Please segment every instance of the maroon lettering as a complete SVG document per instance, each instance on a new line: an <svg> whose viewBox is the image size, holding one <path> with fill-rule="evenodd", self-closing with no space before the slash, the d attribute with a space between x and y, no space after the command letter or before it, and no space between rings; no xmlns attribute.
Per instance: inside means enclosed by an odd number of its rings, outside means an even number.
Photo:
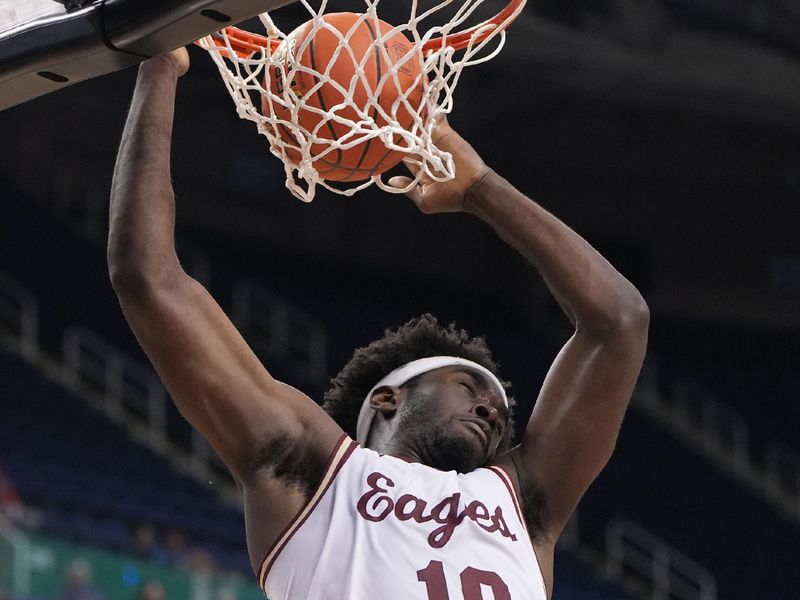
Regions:
<svg viewBox="0 0 800 600"><path fill-rule="evenodd" d="M443 548L450 540L455 530L465 519L473 522L488 533L498 532L512 541L517 541L517 536L511 532L504 518L502 510L498 505L492 514L484 503L476 500L470 502L460 513L461 493L455 493L442 499L426 513L428 502L411 494L403 494L395 502L390 495L389 489L395 487L395 483L388 477L378 472L373 472L367 478L369 490L362 495L357 504L357 511L365 519L372 522L381 522L392 514L401 522L412 521L420 524L435 521L439 526L429 533L428 542L432 548Z"/></svg>
<svg viewBox="0 0 800 600"><path fill-rule="evenodd" d="M376 495L387 492L387 489L379 485L379 481L384 481L387 487L394 487L394 482L387 477L379 473L375 472L368 476L367 482L371 489L361 497L357 505L357 509L360 515L368 521L377 522L384 520L393 509L394 504L391 498L387 495L375 497ZM383 510L379 509L383 504Z"/></svg>
<svg viewBox="0 0 800 600"><path fill-rule="evenodd" d="M504 537L509 537L512 541L516 541L517 537L516 535L511 533L504 519L502 511L500 507L497 507L492 518L493 523L496 525L496 530L500 532Z"/></svg>
<svg viewBox="0 0 800 600"><path fill-rule="evenodd" d="M422 582L426 585L428 600L450 600L447 588L447 585L444 573L443 564L439 561L431 560L426 568L417 571L418 581Z"/></svg>
<svg viewBox="0 0 800 600"><path fill-rule="evenodd" d="M468 505L466 509L467 516L483 529L490 532L494 531L488 510L488 509L482 502L475 500ZM483 521L488 521L488 523L484 523Z"/></svg>
<svg viewBox="0 0 800 600"><path fill-rule="evenodd" d="M481 588L481 584L491 588L494 600L511 600L509 588L499 575L495 572L479 570L472 567L469 567L461 573L462 592L464 600L483 600L484 597Z"/></svg>
<svg viewBox="0 0 800 600"><path fill-rule="evenodd" d="M403 494L397 501L395 507L395 514L399 520L404 521L411 519L418 523L429 521L433 517L423 517L424 511L427 506L427 502L409 494ZM409 511L407 507L413 504L413 506Z"/></svg>
<svg viewBox="0 0 800 600"><path fill-rule="evenodd" d="M481 586L490 587L494 600L512 600L508 586L496 572L485 571L468 567L460 573L462 596L464 600L484 600L483 592ZM417 571L418 580L426 585L428 600L450 600L442 562L431 560L426 568Z"/></svg>
<svg viewBox="0 0 800 600"><path fill-rule="evenodd" d="M458 512L459 501L461 496L460 493L455 493L438 503L431 511L431 515L436 522L441 524L441 526L433 530L429 536L428 541L431 546L435 548L441 548L448 542L456 528L464 518L465 514L459 515Z"/></svg>

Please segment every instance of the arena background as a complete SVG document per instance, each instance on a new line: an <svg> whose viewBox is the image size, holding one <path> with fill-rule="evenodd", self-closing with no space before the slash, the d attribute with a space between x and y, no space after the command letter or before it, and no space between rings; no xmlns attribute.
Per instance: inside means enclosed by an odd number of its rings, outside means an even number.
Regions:
<svg viewBox="0 0 800 600"><path fill-rule="evenodd" d="M653 315L647 363L613 459L581 504L557 554L555 600L681 599L800 599L800 225L800 8L790 0L600 0L531 0L496 60L464 72L450 121L496 169L586 237L643 291ZM64 588L88 585L110 600L259 598L246 562L241 512L226 475L168 403L123 319L107 279L104 244L112 167L137 72L130 68L0 112L0 515L0 599L98 598L83 590L61 597ZM208 56L192 48L192 71L180 82L173 150L180 254L186 268L208 286L273 373L318 398L354 348L380 336L383 329L426 311L487 337L520 401L520 420L527 418L547 367L570 329L533 269L474 218L458 215L424 216L406 199L371 190L348 199L322 193L308 206L291 197L283 188L283 169L250 124L239 120ZM303 18L299 8L287 7L274 14L288 23Z"/></svg>

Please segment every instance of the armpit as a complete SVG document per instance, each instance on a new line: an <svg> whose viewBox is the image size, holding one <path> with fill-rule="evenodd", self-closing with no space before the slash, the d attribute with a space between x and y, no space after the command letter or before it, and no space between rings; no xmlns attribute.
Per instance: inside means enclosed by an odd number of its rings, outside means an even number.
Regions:
<svg viewBox="0 0 800 600"><path fill-rule="evenodd" d="M325 469L324 464L311 455L311 451L308 446L286 434L279 434L266 441L254 456L252 472L263 472L288 487L296 488L308 497L320 486Z"/></svg>
<svg viewBox="0 0 800 600"><path fill-rule="evenodd" d="M522 511L530 537L535 544L547 542L551 524L550 513L546 494L543 487L535 481L522 469L513 453L509 453L518 480L520 499Z"/></svg>
<svg viewBox="0 0 800 600"><path fill-rule="evenodd" d="M548 541L548 533L550 525L550 517L545 493L542 487L534 482L526 482L521 476L520 481L520 492L523 514L529 534L533 542L537 544Z"/></svg>

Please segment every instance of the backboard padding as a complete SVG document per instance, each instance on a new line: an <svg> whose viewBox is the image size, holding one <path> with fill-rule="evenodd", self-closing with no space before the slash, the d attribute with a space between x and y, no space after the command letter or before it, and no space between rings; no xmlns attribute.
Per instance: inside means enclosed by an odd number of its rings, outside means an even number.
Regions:
<svg viewBox="0 0 800 600"><path fill-rule="evenodd" d="M81 81L109 73L138 63L147 58L190 43L225 26L234 24L252 17L259 13L290 3L295 0L98 0L76 10L57 10L58 14L35 15L22 24L0 33L0 110ZM64 6L52 1L55 8Z"/></svg>

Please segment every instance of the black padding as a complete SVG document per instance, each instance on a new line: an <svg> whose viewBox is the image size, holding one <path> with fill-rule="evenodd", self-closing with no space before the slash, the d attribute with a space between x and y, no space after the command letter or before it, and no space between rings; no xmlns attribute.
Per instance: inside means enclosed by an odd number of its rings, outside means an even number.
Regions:
<svg viewBox="0 0 800 600"><path fill-rule="evenodd" d="M149 57L189 43L228 24L235 24L266 10L290 3L295 0L99 0L58 17L35 21L0 35L0 110L78 82L134 65Z"/></svg>
<svg viewBox="0 0 800 600"><path fill-rule="evenodd" d="M229 24L234 24L254 16L265 10L288 4L295 0L106 0L106 28L110 42L118 49L144 55L151 56L172 48L190 43ZM222 16L228 18L223 22L219 21Z"/></svg>

